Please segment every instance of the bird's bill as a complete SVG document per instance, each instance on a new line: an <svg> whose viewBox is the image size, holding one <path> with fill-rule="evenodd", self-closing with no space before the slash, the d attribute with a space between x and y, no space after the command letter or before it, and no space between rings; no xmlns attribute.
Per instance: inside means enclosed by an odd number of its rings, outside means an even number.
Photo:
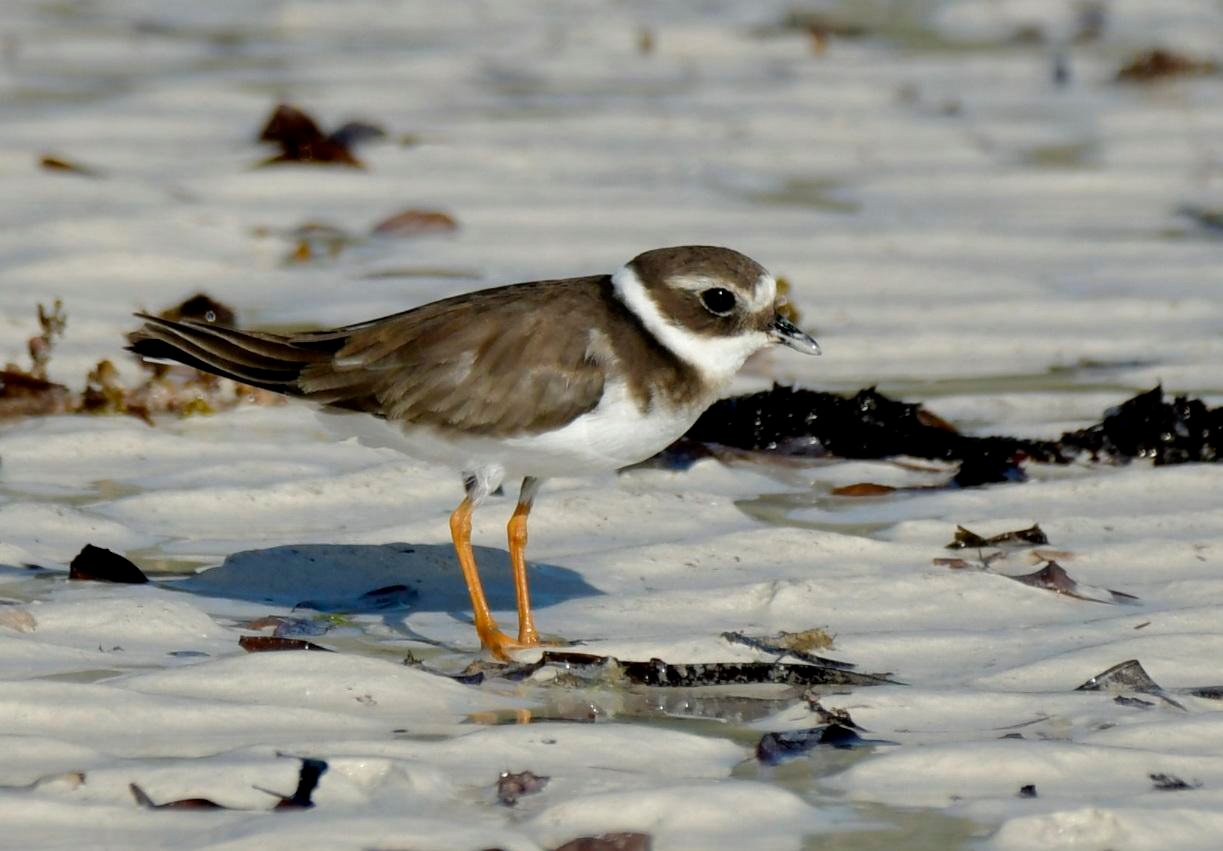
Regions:
<svg viewBox="0 0 1223 851"><path fill-rule="evenodd" d="M821 355L821 350L819 344L814 338L800 329L781 315L776 315L770 327L770 333L775 341L802 353L812 355Z"/></svg>

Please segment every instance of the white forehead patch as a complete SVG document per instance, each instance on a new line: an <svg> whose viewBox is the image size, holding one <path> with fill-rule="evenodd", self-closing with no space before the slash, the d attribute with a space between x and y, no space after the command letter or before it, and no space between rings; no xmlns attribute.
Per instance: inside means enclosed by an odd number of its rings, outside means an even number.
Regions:
<svg viewBox="0 0 1223 851"><path fill-rule="evenodd" d="M751 354L771 344L769 335L760 331L747 331L731 336L711 336L694 333L676 324L664 317L632 268L626 264L612 275L613 287L620 300L635 314L645 327L661 344L686 363L695 368L717 391L725 386ZM762 289L758 284L753 300L760 299ZM695 290L698 278L682 279L692 282Z"/></svg>
<svg viewBox="0 0 1223 851"><path fill-rule="evenodd" d="M776 282L772 275L766 272L756 281L752 291L745 294L744 302L747 312L756 313L772 307L776 298ZM726 286L723 281L703 275L694 276L676 276L669 278L667 282L670 286L680 289L692 291L701 291L713 287Z"/></svg>
<svg viewBox="0 0 1223 851"><path fill-rule="evenodd" d="M773 307L776 300L777 286L775 278L766 271L757 281L751 298L748 305L750 311L756 312Z"/></svg>

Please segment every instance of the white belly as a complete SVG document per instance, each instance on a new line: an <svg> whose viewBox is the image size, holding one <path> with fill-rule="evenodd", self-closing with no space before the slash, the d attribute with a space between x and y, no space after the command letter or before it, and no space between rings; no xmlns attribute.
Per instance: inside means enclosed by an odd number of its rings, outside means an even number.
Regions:
<svg viewBox="0 0 1223 851"><path fill-rule="evenodd" d="M471 472L492 467L501 469L508 478L576 476L615 470L647 459L684 434L704 410L704 404L675 410L660 406L644 415L622 386L609 386L597 408L559 429L545 433L501 438L447 434L428 426L401 427L365 414L320 411L322 421L337 435L356 438L366 445L392 448L418 459L440 463L458 472Z"/></svg>

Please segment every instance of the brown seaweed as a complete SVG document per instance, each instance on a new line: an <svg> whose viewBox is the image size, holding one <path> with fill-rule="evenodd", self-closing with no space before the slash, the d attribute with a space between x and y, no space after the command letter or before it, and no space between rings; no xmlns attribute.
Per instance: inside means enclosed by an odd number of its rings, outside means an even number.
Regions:
<svg viewBox="0 0 1223 851"><path fill-rule="evenodd" d="M143 584L149 581L146 575L133 563L123 556L106 549L88 544L74 557L69 567L69 580L82 580L128 584Z"/></svg>
<svg viewBox="0 0 1223 851"><path fill-rule="evenodd" d="M818 664L771 662L720 662L672 664L656 658L645 661L623 661L611 656L550 650L543 652L537 661L504 663L478 661L459 674L451 674L426 667L409 654L404 663L466 684L477 685L490 678L518 681L528 678L545 667L555 668L577 680L614 680L632 685L673 688L695 688L715 686L769 684L792 686L901 684L884 674L859 673L845 670L851 664L832 660Z"/></svg>
<svg viewBox="0 0 1223 851"><path fill-rule="evenodd" d="M66 413L74 407L71 391L65 386L34 375L26 370L11 365L0 370L0 419L34 416L42 416Z"/></svg>
<svg viewBox="0 0 1223 851"><path fill-rule="evenodd" d="M61 301L57 299L50 309L41 304L36 305L39 333L27 339L27 350L31 364L27 369L13 363L6 364L0 371L0 418L64 413L72 410L76 404L68 388L48 380L47 369L52 351L65 330L67 318Z"/></svg>
<svg viewBox="0 0 1223 851"><path fill-rule="evenodd" d="M1034 440L1000 436L964 436L917 404L900 402L869 388L848 396L775 385L771 390L721 400L709 408L678 443L664 452L655 462L671 468L685 468L703 456L697 447L709 445L798 457L888 458L900 455L959 462L959 468L946 486L959 487L1026 480L1022 466L1027 460L1064 465L1084 457L1097 461L1124 462L1133 459L1151 459L1156 465L1216 461L1223 455L1223 406L1210 409L1200 400L1180 396L1168 401L1159 385L1106 411L1098 424L1064 434L1056 440Z"/></svg>

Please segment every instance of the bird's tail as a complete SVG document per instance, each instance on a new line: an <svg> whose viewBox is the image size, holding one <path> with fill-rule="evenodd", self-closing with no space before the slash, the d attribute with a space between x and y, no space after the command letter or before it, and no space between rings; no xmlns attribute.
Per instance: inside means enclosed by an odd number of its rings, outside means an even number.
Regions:
<svg viewBox="0 0 1223 851"><path fill-rule="evenodd" d="M143 327L128 335L128 350L150 360L172 361L249 385L292 396L305 396L299 380L304 369L313 364L327 363L344 344L347 335L340 333L322 333L285 336L261 332L243 331L192 320L176 321L145 314L136 314L146 322Z"/></svg>

